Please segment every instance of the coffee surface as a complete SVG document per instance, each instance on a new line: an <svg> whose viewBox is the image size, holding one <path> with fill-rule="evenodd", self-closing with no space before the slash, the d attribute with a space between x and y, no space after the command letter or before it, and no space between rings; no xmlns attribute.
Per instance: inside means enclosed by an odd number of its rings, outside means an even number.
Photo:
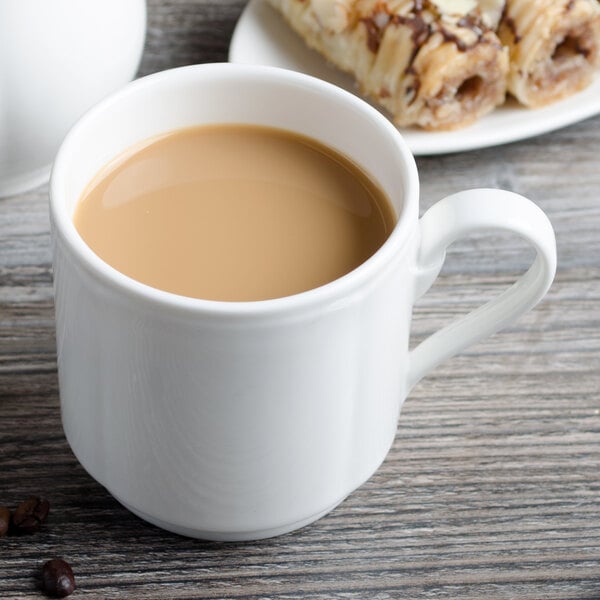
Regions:
<svg viewBox="0 0 600 600"><path fill-rule="evenodd" d="M74 222L79 233L96 254L119 271L147 285L184 296L221 301L253 301L282 297L312 289L342 277L368 259L389 236L397 218L385 194L350 160L314 140L289 132L260 126L223 124L183 129L154 138L125 152L101 170L84 192L75 212Z"/></svg>

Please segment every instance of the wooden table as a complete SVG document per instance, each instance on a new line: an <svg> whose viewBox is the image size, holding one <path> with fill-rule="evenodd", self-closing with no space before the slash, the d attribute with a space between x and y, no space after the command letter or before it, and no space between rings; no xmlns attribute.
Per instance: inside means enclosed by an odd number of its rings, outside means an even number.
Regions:
<svg viewBox="0 0 600 600"><path fill-rule="evenodd" d="M15 505L29 494L44 494L53 506L45 530L29 537L0 538L0 595L1 599L38 597L34 575L43 561L59 555L71 562L78 581L77 598L197 598L386 600L391 599L600 599L600 117L535 139L488 150L418 160L422 181L422 210L446 194L470 186L498 186L521 192L536 201L550 216L558 236L559 266L556 280L546 300L517 324L444 364L417 386L405 404L394 447L378 473L331 514L304 530L276 539L244 544L216 544L181 538L145 524L124 509L82 469L67 446L60 423L56 365L46 187L0 201L0 504ZM511 236L481 236L455 244L437 285L416 306L414 325L415 341L504 288L530 261L531 253ZM191 63L226 60L228 43L243 0L152 0L149 4L149 30L140 74Z"/></svg>

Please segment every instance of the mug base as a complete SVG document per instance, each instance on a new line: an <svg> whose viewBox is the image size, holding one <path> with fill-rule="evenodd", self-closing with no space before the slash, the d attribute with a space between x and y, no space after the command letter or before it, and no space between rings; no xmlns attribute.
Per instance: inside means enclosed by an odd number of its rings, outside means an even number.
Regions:
<svg viewBox="0 0 600 600"><path fill-rule="evenodd" d="M49 181L51 170L51 163L41 168L9 178L0 182L0 198L8 197L29 191Z"/></svg>
<svg viewBox="0 0 600 600"><path fill-rule="evenodd" d="M164 530L180 535L209 541L226 542L237 542L254 541L274 537L292 532L310 524L318 520L337 507L343 500L338 501L326 509L307 518L282 526L266 529L235 531L212 531L183 526L165 521L154 517L136 509L125 502L114 496L121 504L131 512L143 520Z"/></svg>

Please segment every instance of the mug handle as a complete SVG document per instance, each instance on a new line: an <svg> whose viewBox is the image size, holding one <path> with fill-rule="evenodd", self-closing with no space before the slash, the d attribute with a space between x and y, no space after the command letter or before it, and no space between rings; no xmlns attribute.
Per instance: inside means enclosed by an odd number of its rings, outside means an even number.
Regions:
<svg viewBox="0 0 600 600"><path fill-rule="evenodd" d="M547 292L553 280L556 269L556 241L552 226L547 216L533 202L515 193L494 189L476 189L456 193L434 204L419 221L420 242L415 267L416 277L415 300L424 294L438 276L444 262L447 248L457 239L479 232L497 230L516 233L530 243L538 252L532 267L507 290L492 300L428 337L410 353L408 376L408 390L437 365L479 340L504 328L537 304Z"/></svg>

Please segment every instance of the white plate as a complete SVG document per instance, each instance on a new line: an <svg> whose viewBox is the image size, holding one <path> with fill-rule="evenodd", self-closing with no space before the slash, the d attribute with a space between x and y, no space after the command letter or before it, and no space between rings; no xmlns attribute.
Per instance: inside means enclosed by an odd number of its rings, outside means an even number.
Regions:
<svg viewBox="0 0 600 600"><path fill-rule="evenodd" d="M415 129L400 129L414 154L419 155L441 154L494 146L531 137L563 127L600 113L600 77L597 77L593 84L585 90L565 100L540 109L527 109L510 102L491 113L472 126L461 130L448 132L428 132ZM238 22L230 45L229 61L239 63L262 64L281 67L303 72L331 82L357 94L352 78L331 66L317 53L307 48L299 37L289 29L278 14L263 0L250 0Z"/></svg>

